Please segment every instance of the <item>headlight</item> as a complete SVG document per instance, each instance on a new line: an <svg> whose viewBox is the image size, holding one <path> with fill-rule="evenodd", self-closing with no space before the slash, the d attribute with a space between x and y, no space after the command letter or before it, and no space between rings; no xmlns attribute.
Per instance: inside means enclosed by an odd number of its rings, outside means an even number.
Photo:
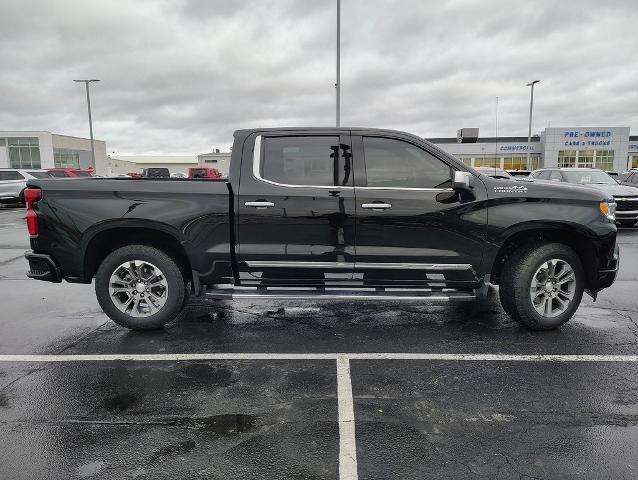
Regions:
<svg viewBox="0 0 638 480"><path fill-rule="evenodd" d="M601 214L611 221L615 221L616 213L616 208L617 204L612 201L603 201L599 203L599 209Z"/></svg>

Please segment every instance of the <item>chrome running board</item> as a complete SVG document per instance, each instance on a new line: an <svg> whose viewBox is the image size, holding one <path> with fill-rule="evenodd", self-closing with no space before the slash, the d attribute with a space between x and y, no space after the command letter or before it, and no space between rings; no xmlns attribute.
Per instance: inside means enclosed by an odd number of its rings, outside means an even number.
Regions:
<svg viewBox="0 0 638 480"><path fill-rule="evenodd" d="M459 290L451 288L430 289L378 288L344 289L329 287L324 288L270 287L220 287L209 288L206 293L209 298L224 299L259 298L281 300L376 300L399 301L421 301L438 302L461 301L472 301L476 299L476 293L471 290Z"/></svg>

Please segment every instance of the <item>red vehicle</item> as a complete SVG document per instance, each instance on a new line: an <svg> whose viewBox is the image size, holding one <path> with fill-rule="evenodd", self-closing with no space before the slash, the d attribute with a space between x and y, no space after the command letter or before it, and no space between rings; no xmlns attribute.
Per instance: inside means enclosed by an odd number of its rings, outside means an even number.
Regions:
<svg viewBox="0 0 638 480"><path fill-rule="evenodd" d="M222 178L222 174L218 169L209 167L190 167L188 171L188 178L193 179L203 178L216 179Z"/></svg>
<svg viewBox="0 0 638 480"><path fill-rule="evenodd" d="M65 178L88 177L92 177L94 172L92 168L84 170L83 169L65 168L54 168L50 169L47 169L51 176L58 178Z"/></svg>

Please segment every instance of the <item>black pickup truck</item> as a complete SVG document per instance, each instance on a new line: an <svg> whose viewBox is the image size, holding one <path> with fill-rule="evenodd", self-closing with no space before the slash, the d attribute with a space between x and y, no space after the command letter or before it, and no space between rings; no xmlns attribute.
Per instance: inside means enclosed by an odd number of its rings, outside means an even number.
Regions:
<svg viewBox="0 0 638 480"><path fill-rule="evenodd" d="M26 253L32 278L55 282L91 283L94 277L98 302L109 317L119 324L132 329L158 328L177 317L190 295L207 295L214 298L329 299L430 302L475 300L496 284L504 310L514 319L530 329L550 330L569 320L579 306L584 291L593 296L614 282L619 264L613 198L600 191L577 186L542 184L523 180L497 179L478 173L420 137L397 131L359 128L280 128L235 131L229 180L91 178L69 181L30 179L25 195L31 250Z"/></svg>

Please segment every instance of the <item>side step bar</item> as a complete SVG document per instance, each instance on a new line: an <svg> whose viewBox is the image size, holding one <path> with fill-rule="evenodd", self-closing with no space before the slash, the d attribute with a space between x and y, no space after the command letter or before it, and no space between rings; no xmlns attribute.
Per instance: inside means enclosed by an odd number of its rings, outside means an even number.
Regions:
<svg viewBox="0 0 638 480"><path fill-rule="evenodd" d="M234 287L220 288L216 287L207 290L206 294L209 298L222 299L258 298L284 300L294 299L303 300L333 300L337 299L358 300L418 301L442 302L457 301L472 301L476 299L476 293L471 290L459 290L450 288L430 289L408 289L390 288L386 289L364 288L359 289L319 288L306 288L308 289L273 287Z"/></svg>

